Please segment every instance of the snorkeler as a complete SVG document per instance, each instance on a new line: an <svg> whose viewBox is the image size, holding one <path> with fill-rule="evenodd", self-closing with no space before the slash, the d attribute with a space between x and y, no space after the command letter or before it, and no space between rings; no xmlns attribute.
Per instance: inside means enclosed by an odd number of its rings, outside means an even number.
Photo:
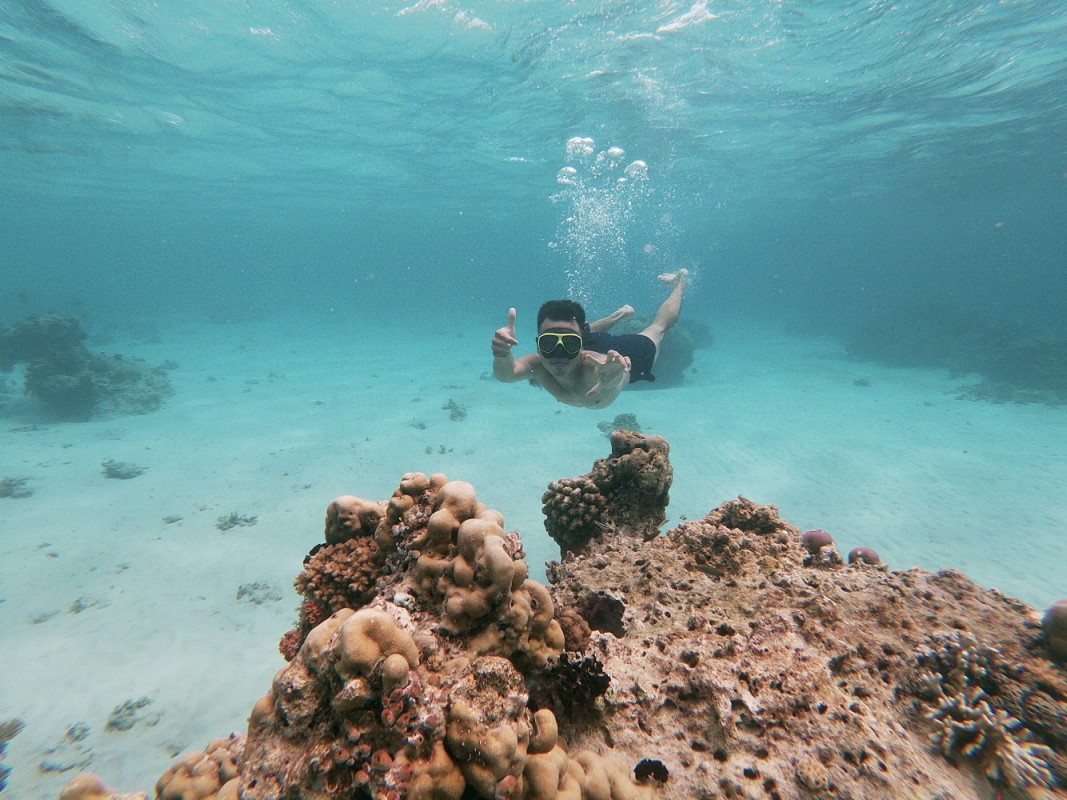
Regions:
<svg viewBox="0 0 1067 800"><path fill-rule="evenodd" d="M544 303L538 313L537 352L515 358L510 350L519 343L515 336L515 308L509 309L507 325L494 332L492 343L494 377L504 383L529 379L544 387L560 402L585 408L603 408L611 404L630 382L655 379L651 372L659 353L660 345L665 334L677 322L689 271L682 269L675 273L660 275L660 280L674 288L658 309L652 323L638 334L614 335L607 333L613 325L634 315L631 306L624 306L609 316L587 324L583 307L571 300L555 300Z"/></svg>

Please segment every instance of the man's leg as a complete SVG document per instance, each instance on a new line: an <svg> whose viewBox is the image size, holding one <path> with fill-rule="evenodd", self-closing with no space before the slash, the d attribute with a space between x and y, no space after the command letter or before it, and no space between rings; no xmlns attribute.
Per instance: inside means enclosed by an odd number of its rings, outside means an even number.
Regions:
<svg viewBox="0 0 1067 800"><path fill-rule="evenodd" d="M624 321L633 317L635 312L633 308L628 305L624 305L608 316L589 323L589 329L593 332L606 332L617 323Z"/></svg>
<svg viewBox="0 0 1067 800"><path fill-rule="evenodd" d="M658 357L660 345L665 334L677 321L679 316L685 287L688 279L688 270L681 268L678 272L660 275L659 279L673 287L671 292L665 301L659 307L652 323L646 328L641 333L653 341L656 346L656 356Z"/></svg>

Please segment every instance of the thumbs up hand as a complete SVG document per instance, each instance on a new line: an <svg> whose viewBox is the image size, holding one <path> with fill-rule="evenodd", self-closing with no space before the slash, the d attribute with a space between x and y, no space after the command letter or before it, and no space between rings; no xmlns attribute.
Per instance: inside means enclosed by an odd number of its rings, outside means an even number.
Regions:
<svg viewBox="0 0 1067 800"><path fill-rule="evenodd" d="M516 312L515 308L509 308L507 324L495 331L492 342L492 353L495 358L508 358L511 354L511 348L519 343L515 336L515 324Z"/></svg>

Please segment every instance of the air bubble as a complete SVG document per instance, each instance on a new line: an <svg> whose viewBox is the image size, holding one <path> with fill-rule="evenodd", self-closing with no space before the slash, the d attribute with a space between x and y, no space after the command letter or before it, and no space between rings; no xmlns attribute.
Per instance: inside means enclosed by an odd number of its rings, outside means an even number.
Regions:
<svg viewBox="0 0 1067 800"><path fill-rule="evenodd" d="M583 137L574 137L568 140L566 147L566 151L568 158L581 157L592 155L595 149L595 144L593 138Z"/></svg>
<svg viewBox="0 0 1067 800"><path fill-rule="evenodd" d="M564 185L574 185L577 171L574 167L567 166L560 169L557 175L557 183Z"/></svg>
<svg viewBox="0 0 1067 800"><path fill-rule="evenodd" d="M646 162L639 160L635 160L626 167L624 171L627 177L633 180L647 180L648 176L648 166Z"/></svg>

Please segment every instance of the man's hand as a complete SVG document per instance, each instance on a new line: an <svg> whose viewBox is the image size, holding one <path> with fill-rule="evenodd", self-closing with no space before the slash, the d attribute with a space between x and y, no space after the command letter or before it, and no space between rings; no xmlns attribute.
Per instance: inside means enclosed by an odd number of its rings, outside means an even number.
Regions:
<svg viewBox="0 0 1067 800"><path fill-rule="evenodd" d="M631 367L630 358L622 355L614 350L609 350L603 363L598 360L592 360L597 380L591 389L585 394L588 399L595 399L603 394L608 396L609 402L614 399L626 384Z"/></svg>
<svg viewBox="0 0 1067 800"><path fill-rule="evenodd" d="M510 308L508 314L508 320L506 326L498 329L494 334L492 342L492 353L495 358L505 358L510 357L512 347L518 345L518 341L515 336L515 324L516 312L515 308Z"/></svg>

